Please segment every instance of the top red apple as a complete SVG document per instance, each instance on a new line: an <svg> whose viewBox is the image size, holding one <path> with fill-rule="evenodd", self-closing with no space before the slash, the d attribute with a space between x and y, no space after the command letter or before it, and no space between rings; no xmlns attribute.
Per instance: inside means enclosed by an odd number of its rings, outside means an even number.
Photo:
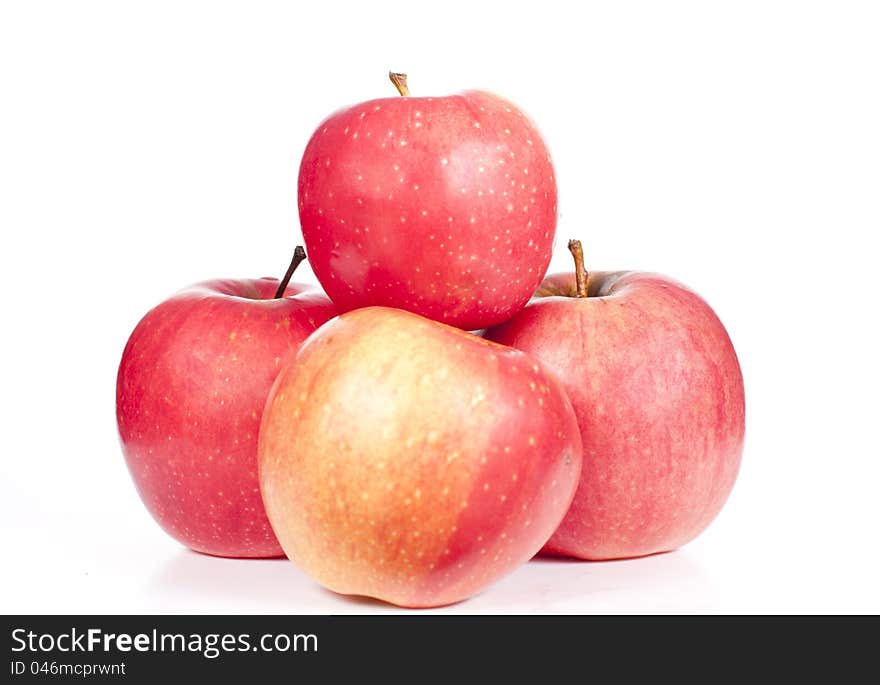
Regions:
<svg viewBox="0 0 880 685"><path fill-rule="evenodd" d="M409 97L404 75L390 75L403 96L363 102L333 114L318 127L305 150L299 173L298 201L302 229L312 269L329 296L342 311L375 304L396 307L468 330L484 328L508 319L526 304L545 274L551 255L557 216L557 191L550 155L535 125L511 103L490 93L473 91L445 97Z"/></svg>

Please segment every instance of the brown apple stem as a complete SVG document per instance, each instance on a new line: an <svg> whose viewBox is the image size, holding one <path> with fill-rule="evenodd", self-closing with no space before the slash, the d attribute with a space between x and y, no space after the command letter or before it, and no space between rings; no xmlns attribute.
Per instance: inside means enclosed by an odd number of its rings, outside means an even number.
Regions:
<svg viewBox="0 0 880 685"><path fill-rule="evenodd" d="M407 84L407 75L403 73L389 72L389 77L401 96L410 96L410 91Z"/></svg>
<svg viewBox="0 0 880 685"><path fill-rule="evenodd" d="M576 279L577 297L582 298L588 297L588 284L589 276L584 264L584 258L582 245L580 241L572 239L568 243L568 248L574 258Z"/></svg>
<svg viewBox="0 0 880 685"><path fill-rule="evenodd" d="M296 246L290 264L275 293L274 298L277 299L282 297L294 272L297 268L306 258L306 254L303 246Z"/></svg>

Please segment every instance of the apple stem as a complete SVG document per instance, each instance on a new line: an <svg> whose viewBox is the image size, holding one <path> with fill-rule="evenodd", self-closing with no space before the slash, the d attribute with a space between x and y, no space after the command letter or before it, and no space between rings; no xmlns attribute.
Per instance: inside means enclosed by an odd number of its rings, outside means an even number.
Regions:
<svg viewBox="0 0 880 685"><path fill-rule="evenodd" d="M407 75L403 73L389 72L389 77L390 79L397 89L400 95L405 97L410 95L410 91L407 84Z"/></svg>
<svg viewBox="0 0 880 685"><path fill-rule="evenodd" d="M296 246L289 266L274 295L274 300L282 297L294 272L302 261L306 260L306 254L303 246Z"/></svg>
<svg viewBox="0 0 880 685"><path fill-rule="evenodd" d="M568 243L568 248L574 258L577 293L577 298L583 298L588 297L588 284L589 276L584 264L584 258L582 245L580 241L572 239Z"/></svg>

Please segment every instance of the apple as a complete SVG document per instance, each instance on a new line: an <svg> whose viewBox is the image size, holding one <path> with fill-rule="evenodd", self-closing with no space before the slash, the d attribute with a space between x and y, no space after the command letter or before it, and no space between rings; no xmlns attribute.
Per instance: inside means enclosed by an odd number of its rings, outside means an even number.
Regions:
<svg viewBox="0 0 880 685"><path fill-rule="evenodd" d="M304 254L300 247L282 284L272 278L206 281L184 289L155 307L138 323L124 349L118 373L116 397L117 420L122 449L137 490L150 513L167 533L195 551L226 557L268 557L284 555L263 509L257 478L257 441L259 424L266 398L283 361L310 333L336 313L330 301L315 287L285 283Z"/></svg>
<svg viewBox="0 0 880 685"><path fill-rule="evenodd" d="M546 146L534 124L510 102L490 93L473 91L445 97L410 97L403 74L390 74L404 97L375 99L336 112L319 125L307 145L299 170L298 203L302 230L313 271L334 303L343 311L374 305L401 308L469 331L505 321L525 305L544 276L550 260L557 218L557 192L552 163Z"/></svg>
<svg viewBox="0 0 880 685"><path fill-rule="evenodd" d="M264 412L258 448L260 485L268 516L286 554L301 569L328 588L339 593L369 596L407 607L439 606L465 599L534 556L563 518L577 486L582 450L576 418L561 385L528 355L405 311L372 306L343 314L320 327L288 361L271 390Z"/></svg>
<svg viewBox="0 0 880 685"><path fill-rule="evenodd" d="M576 259L576 274L555 274L544 280L533 302L509 321L485 333L489 339L524 350L540 360L560 378L576 411L584 447L584 464L580 484L569 512L544 549L545 553L597 560L634 557L676 549L698 535L718 514L731 491L739 469L744 439L744 388L738 359L724 326L706 302L684 286L661 275L636 272L603 272L586 275L580 243L569 244Z"/></svg>

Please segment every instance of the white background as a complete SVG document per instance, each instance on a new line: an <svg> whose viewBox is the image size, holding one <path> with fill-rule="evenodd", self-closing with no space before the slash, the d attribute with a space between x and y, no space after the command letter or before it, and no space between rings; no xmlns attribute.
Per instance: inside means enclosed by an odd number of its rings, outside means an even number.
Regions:
<svg viewBox="0 0 880 685"><path fill-rule="evenodd" d="M2 282L0 490L0 611L12 612L401 612L378 602L342 598L322 589L286 561L223 561L185 551L154 524L134 492L117 441L114 413L115 369L130 330L148 309L185 284L211 277L281 275L299 238L295 196L298 159L321 118L345 104L393 94L387 70L408 71L414 95L440 95L477 86L504 94L533 115L552 150L559 180L560 219L553 270L569 269L565 238L581 237L592 269L646 269L667 273L701 292L725 322L741 359L747 390L747 441L740 478L723 514L699 539L674 554L614 563L534 561L450 612L880 612L878 373L877 237L880 226L880 15L872 2L473 2L413 3L5 2L0 7L0 272Z"/></svg>

